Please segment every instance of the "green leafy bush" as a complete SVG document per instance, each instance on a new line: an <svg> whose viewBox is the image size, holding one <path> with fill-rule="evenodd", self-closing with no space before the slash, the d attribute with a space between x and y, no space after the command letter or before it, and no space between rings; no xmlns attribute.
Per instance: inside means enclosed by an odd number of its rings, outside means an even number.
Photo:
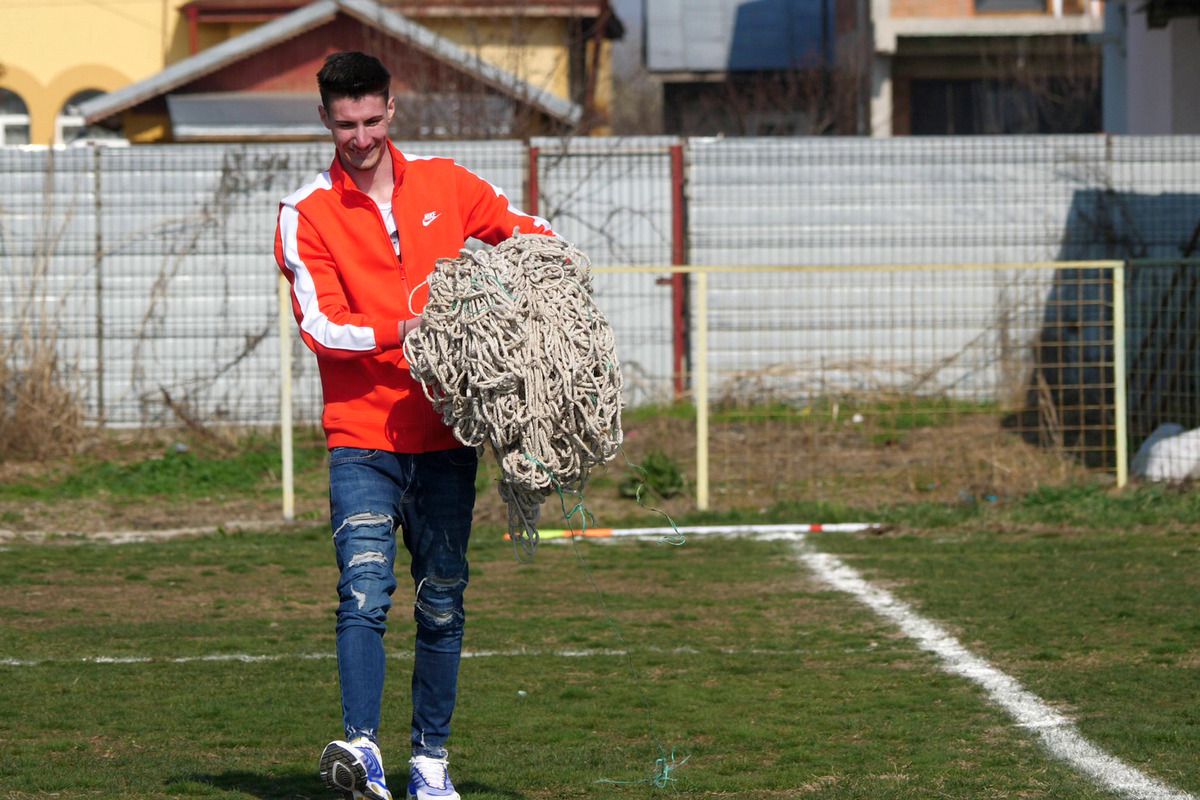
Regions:
<svg viewBox="0 0 1200 800"><path fill-rule="evenodd" d="M686 480L679 466L672 458L661 451L656 450L648 453L640 465L631 464L628 475L621 483L619 489L622 496L636 499L641 492L651 491L660 498L667 499L682 493L686 487Z"/></svg>

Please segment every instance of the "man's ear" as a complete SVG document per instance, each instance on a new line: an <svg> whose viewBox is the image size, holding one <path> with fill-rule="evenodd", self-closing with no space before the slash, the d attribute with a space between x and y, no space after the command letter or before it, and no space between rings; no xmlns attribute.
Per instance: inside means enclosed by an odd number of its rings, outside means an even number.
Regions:
<svg viewBox="0 0 1200 800"><path fill-rule="evenodd" d="M394 95L389 94L387 105L387 119L389 128L395 114L395 100Z"/></svg>
<svg viewBox="0 0 1200 800"><path fill-rule="evenodd" d="M328 130L332 127L326 110L323 104L318 104L318 110L319 116L322 123Z"/></svg>

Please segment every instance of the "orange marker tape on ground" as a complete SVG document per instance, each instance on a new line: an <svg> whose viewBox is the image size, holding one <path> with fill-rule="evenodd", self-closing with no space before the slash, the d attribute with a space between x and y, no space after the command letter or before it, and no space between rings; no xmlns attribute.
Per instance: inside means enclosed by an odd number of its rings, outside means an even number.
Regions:
<svg viewBox="0 0 1200 800"><path fill-rule="evenodd" d="M878 523L831 523L822 524L741 525L640 528L623 529L603 528L590 528L581 532L567 529L549 529L539 531L539 540L583 538L652 537L679 535L771 536L785 534L883 532L886 527ZM510 540L510 536L505 534L505 540Z"/></svg>

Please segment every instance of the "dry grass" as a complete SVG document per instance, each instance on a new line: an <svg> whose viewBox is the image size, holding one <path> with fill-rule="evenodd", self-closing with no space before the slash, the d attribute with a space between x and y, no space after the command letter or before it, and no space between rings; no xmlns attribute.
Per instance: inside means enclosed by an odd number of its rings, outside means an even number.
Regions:
<svg viewBox="0 0 1200 800"><path fill-rule="evenodd" d="M950 413L934 425L909 429L894 437L886 425L870 419L855 424L850 417L834 423L772 417L766 414L710 424L710 505L716 511L764 511L780 503L819 503L871 510L922 503L959 505L1000 503L1016 500L1042 487L1107 481L1107 475L1089 470L1063 451L1030 443L1016 431L1005 427L999 413ZM626 424L623 451L611 464L595 471L584 497L594 527L638 525L662 526L695 510L696 462L694 421L665 414ZM634 474L631 465L642 464L651 452L662 452L681 469L689 482L684 493L665 500L645 491L641 507L619 491L622 481ZM503 525L504 510L492 486L481 491L476 508L476 522ZM552 496L543 507L540 524L545 529L565 527L560 500ZM485 460L493 481L499 473ZM568 509L577 501L569 498Z"/></svg>
<svg viewBox="0 0 1200 800"><path fill-rule="evenodd" d="M0 461L37 461L73 453L87 437L84 415L71 373L63 364L57 349L57 338L45 332L53 326L41 325L34 329L25 326L5 341L0 341Z"/></svg>
<svg viewBox="0 0 1200 800"><path fill-rule="evenodd" d="M75 205L62 214L57 209L54 154L50 151L44 176L39 238L32 253L9 259L3 277L9 284L3 288L14 301L0 327L0 463L11 460L39 460L73 453L86 436L85 418L73 371L62 361L57 333L64 317L62 299L47 287L54 257L72 225Z"/></svg>
<svg viewBox="0 0 1200 800"><path fill-rule="evenodd" d="M832 425L761 416L714 423L710 427L710 476L713 507L723 509L755 509L783 501L819 501L867 508L925 501L950 503L1019 497L1039 487L1097 479L1097 475L1058 451L1030 444L1019 435L1004 428L998 415L981 413L949 415L935 426L911 429L896 437L883 435L870 418L858 424L847 419ZM624 452L629 461L636 463L652 450L661 450L676 461L691 480L695 475L694 422L664 415L629 427ZM688 509L695 498L681 497L659 504L672 514ZM606 488L590 493L588 507L603 507ZM620 474L625 467L619 460L608 471Z"/></svg>

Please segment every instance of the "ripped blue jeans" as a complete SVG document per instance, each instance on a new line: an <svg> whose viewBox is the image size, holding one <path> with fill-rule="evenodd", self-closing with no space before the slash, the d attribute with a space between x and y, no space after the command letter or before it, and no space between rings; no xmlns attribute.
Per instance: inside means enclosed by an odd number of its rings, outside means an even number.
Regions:
<svg viewBox="0 0 1200 800"><path fill-rule="evenodd" d="M375 740L380 722L386 660L383 642L392 595L397 586L394 568L398 532L411 557L416 635L412 681L412 754L443 758L455 704L465 616L462 597L468 581L467 549L474 505L477 456L472 447L414 455L340 447L330 453L331 523L339 573L336 644L346 740L363 735Z"/></svg>

